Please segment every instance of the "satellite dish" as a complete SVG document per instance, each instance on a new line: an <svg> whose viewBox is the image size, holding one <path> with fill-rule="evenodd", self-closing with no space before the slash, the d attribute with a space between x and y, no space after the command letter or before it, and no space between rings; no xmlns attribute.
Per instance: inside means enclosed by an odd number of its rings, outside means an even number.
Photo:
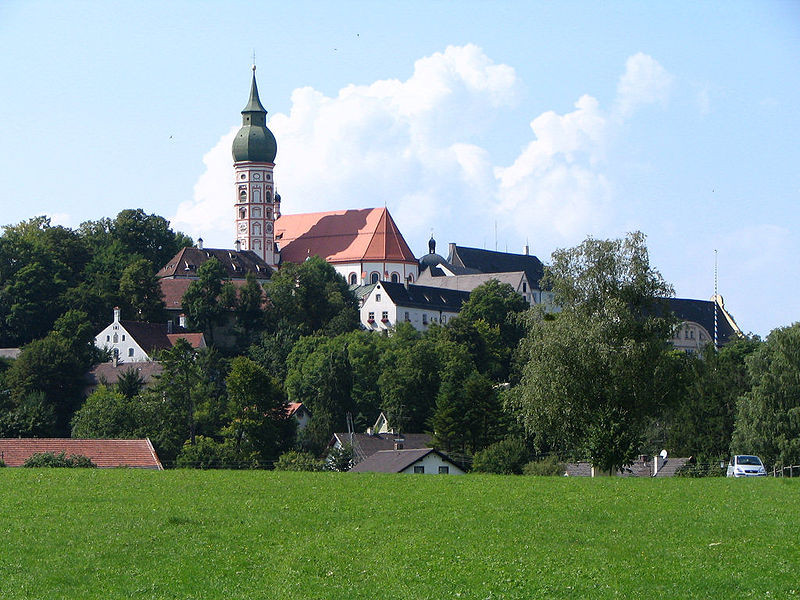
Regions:
<svg viewBox="0 0 800 600"><path fill-rule="evenodd" d="M666 460L668 454L666 450L664 449L661 450L660 455L661 458Z"/></svg>

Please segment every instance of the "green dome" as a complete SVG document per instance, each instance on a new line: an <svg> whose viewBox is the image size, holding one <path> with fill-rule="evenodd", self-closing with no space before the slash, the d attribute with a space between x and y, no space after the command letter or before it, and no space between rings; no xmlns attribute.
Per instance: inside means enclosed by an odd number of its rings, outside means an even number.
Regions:
<svg viewBox="0 0 800 600"><path fill-rule="evenodd" d="M255 162L274 163L277 152L277 145L275 137L266 125L266 111L260 102L254 72L253 76L250 96L248 104L242 112L243 118L243 125L237 134L232 146L233 161L238 162L248 161Z"/></svg>

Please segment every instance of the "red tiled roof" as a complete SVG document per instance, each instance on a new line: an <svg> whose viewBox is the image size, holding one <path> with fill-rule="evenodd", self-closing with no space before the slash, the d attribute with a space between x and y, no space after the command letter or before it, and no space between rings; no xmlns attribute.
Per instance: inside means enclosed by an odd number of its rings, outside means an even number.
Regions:
<svg viewBox="0 0 800 600"><path fill-rule="evenodd" d="M377 262L418 263L386 208L372 208L289 215L283 215L275 222L276 239L279 243L282 261L300 263L309 256L318 255L330 263L343 263L364 261Z"/></svg>
<svg viewBox="0 0 800 600"><path fill-rule="evenodd" d="M299 403L295 402L296 403L288 403L287 406L286 413L287 417L294 415L298 410L302 409L310 413L303 403Z"/></svg>
<svg viewBox="0 0 800 600"><path fill-rule="evenodd" d="M182 278L174 279L163 278L158 281L164 298L166 310L182 310L182 299L193 279ZM237 290L243 287L248 283L243 279L233 279L231 282Z"/></svg>
<svg viewBox="0 0 800 600"><path fill-rule="evenodd" d="M122 467L156 469L161 470L162 466L149 439L125 440L108 439L30 438L12 438L8 439L0 439L0 457L8 467L20 467L32 454L50 452L57 454L64 452L67 456L74 455L88 456L98 467Z"/></svg>
<svg viewBox="0 0 800 600"><path fill-rule="evenodd" d="M204 336L202 333L188 333L183 332L179 333L167 334L167 337L173 347L179 339L186 339L193 348L197 349L206 347Z"/></svg>

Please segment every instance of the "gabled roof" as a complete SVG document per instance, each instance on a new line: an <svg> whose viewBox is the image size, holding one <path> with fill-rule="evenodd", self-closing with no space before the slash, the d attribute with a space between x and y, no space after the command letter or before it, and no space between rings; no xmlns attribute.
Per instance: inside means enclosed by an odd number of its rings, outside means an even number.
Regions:
<svg viewBox="0 0 800 600"><path fill-rule="evenodd" d="M395 440L402 439L403 449L428 449L433 441L432 436L428 434L413 433L403 434L384 433L378 434L352 433L353 445L358 447L357 452L358 456L368 457L378 451L394 449ZM341 445L350 444L350 433L334 433L334 438L331 443L338 441Z"/></svg>
<svg viewBox="0 0 800 600"><path fill-rule="evenodd" d="M386 450L378 451L357 464L351 470L351 472L372 472L397 473L402 471L432 453L436 454L444 460L453 464L448 457L432 448L419 448L421 449Z"/></svg>
<svg viewBox="0 0 800 600"><path fill-rule="evenodd" d="M112 385L116 384L120 376L129 370L133 370L143 379L146 385L150 384L159 375L163 372L163 366L158 361L127 363L119 362L115 365L113 361L99 364L92 368L87 376L88 384L92 387L104 382L108 385Z"/></svg>
<svg viewBox="0 0 800 600"><path fill-rule="evenodd" d="M248 273L252 273L258 279L263 281L270 278L273 270L267 263L252 251L240 251L223 249L184 247L155 275L159 278L183 278L196 279L198 268L212 257L217 259L225 270L228 277L233 280L244 280Z"/></svg>
<svg viewBox="0 0 800 600"><path fill-rule="evenodd" d="M203 334L180 331L173 333L168 333L168 327L166 323L154 323L122 320L118 322L137 344L149 355L154 351L159 350L169 349L180 339L186 339L192 347L198 349L206 346Z"/></svg>
<svg viewBox="0 0 800 600"><path fill-rule="evenodd" d="M479 286L493 279L501 283L509 284L515 291L520 288L525 272L521 271L502 273L486 273L446 276L436 276L429 271L427 271L419 275L417 282L418 285L422 285L470 292Z"/></svg>
<svg viewBox="0 0 800 600"><path fill-rule="evenodd" d="M123 467L157 469L161 470L162 466L149 439L122 440L110 439L28 438L17 438L13 439L0 439L0 458L10 467L22 466L32 454L50 452L57 454L64 452L67 456L74 455L88 456L98 467Z"/></svg>
<svg viewBox="0 0 800 600"><path fill-rule="evenodd" d="M386 207L288 215L282 215L275 223L276 241L280 244L281 261L300 263L310 256L318 255L330 263L375 262L418 263Z"/></svg>
<svg viewBox="0 0 800 600"><path fill-rule="evenodd" d="M714 330L714 300L700 300L676 298L667 298L667 302L669 307L678 319L685 321L695 322L704 327L713 340ZM733 318L724 308L721 300L717 307L717 323L718 341L721 346L742 334Z"/></svg>
<svg viewBox="0 0 800 600"><path fill-rule="evenodd" d="M404 307L426 309L437 311L459 312L463 303L467 301L470 293L465 291L411 284L408 285L386 281L382 281L375 286L376 291L382 287L395 305Z"/></svg>
<svg viewBox="0 0 800 600"><path fill-rule="evenodd" d="M292 403L288 403L286 410L286 416L289 417L294 415L298 413L302 414L304 412L311 415L310 411L303 403L296 402Z"/></svg>
<svg viewBox="0 0 800 600"><path fill-rule="evenodd" d="M495 273L524 271L532 287L539 288L541 279L543 275L543 264L536 256L525 254L516 254L465 247L451 243L448 262L456 266L475 270L482 273Z"/></svg>

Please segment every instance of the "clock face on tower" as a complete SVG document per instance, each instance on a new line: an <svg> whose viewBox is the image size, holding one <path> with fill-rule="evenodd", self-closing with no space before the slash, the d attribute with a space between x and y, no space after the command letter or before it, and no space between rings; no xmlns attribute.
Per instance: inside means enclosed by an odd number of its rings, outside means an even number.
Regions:
<svg viewBox="0 0 800 600"><path fill-rule="evenodd" d="M247 230L247 223L243 222L240 222L238 226L240 232L246 232Z"/></svg>
<svg viewBox="0 0 800 600"><path fill-rule="evenodd" d="M269 234L270 233L273 231L273 227L272 223L267 223L266 226L266 230Z"/></svg>

